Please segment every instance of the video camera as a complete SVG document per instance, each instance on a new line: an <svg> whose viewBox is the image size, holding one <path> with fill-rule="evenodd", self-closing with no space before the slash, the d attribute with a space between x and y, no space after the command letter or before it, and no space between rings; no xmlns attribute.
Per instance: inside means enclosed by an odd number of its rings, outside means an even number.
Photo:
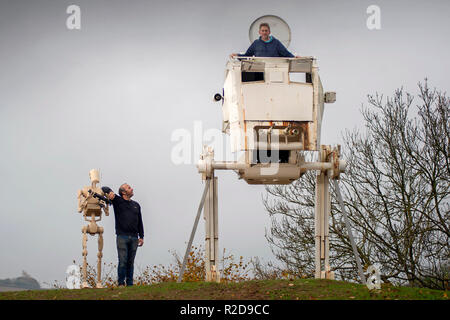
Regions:
<svg viewBox="0 0 450 320"><path fill-rule="evenodd" d="M94 192L91 190L89 190L89 192L93 197L105 202L106 204L111 205L112 205L112 201L110 200L106 197Z"/></svg>

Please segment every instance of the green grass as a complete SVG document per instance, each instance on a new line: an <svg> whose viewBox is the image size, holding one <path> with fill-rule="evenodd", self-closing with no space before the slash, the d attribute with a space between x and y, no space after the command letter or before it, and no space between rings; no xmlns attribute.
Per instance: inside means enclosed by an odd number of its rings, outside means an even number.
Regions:
<svg viewBox="0 0 450 320"><path fill-rule="evenodd" d="M172 282L155 284L147 286L140 286L97 289L84 289L76 290L62 289L4 292L0 292L0 300L15 300L19 299L34 300L46 300L50 299L61 300L139 300L147 299L168 300L180 300L184 299L195 300L232 300L236 299L249 300L322 300L326 299L351 300L428 300L433 299L448 300L449 291L435 290L423 288L399 287L383 284L381 290L370 291L363 285L339 281L316 279L297 279L295 280L280 280L250 281L238 283L216 283L198 282L176 283Z"/></svg>

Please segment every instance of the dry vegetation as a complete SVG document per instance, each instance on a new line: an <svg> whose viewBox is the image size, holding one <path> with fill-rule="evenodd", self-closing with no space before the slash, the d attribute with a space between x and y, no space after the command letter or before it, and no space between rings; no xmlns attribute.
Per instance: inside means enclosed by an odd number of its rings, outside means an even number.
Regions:
<svg viewBox="0 0 450 320"><path fill-rule="evenodd" d="M168 266L158 265L148 266L142 269L135 267L134 276L134 285L147 285L168 282L177 282L182 263L182 260L176 252L171 252L174 262ZM246 281L252 279L250 266L251 260L246 262L242 256L237 259L233 254L227 253L224 249L220 265L221 281L225 283ZM200 282L205 280L205 254L202 246L192 246L183 276L183 282ZM102 285L107 288L117 287L117 265L113 263L108 263L104 262L102 268ZM97 276L96 265L87 265L87 281L90 286L95 288ZM51 286L58 289L66 288L66 284L55 281Z"/></svg>

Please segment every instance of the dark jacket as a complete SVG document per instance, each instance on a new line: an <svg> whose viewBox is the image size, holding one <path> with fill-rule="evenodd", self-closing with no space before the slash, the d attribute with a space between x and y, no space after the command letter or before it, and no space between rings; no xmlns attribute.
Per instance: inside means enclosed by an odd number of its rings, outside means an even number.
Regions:
<svg viewBox="0 0 450 320"><path fill-rule="evenodd" d="M144 238L144 234L142 218L140 205L136 201L130 200L126 200L119 196L120 195L116 195L112 201L115 217L115 223L116 235L138 236L140 238Z"/></svg>

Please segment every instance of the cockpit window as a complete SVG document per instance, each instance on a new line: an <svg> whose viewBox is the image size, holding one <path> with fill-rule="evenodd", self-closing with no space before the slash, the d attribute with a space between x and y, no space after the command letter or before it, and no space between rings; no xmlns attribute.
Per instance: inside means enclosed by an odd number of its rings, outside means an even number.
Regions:
<svg viewBox="0 0 450 320"><path fill-rule="evenodd" d="M290 72L289 72L289 80L290 82L303 83L312 83L311 74L311 73Z"/></svg>

